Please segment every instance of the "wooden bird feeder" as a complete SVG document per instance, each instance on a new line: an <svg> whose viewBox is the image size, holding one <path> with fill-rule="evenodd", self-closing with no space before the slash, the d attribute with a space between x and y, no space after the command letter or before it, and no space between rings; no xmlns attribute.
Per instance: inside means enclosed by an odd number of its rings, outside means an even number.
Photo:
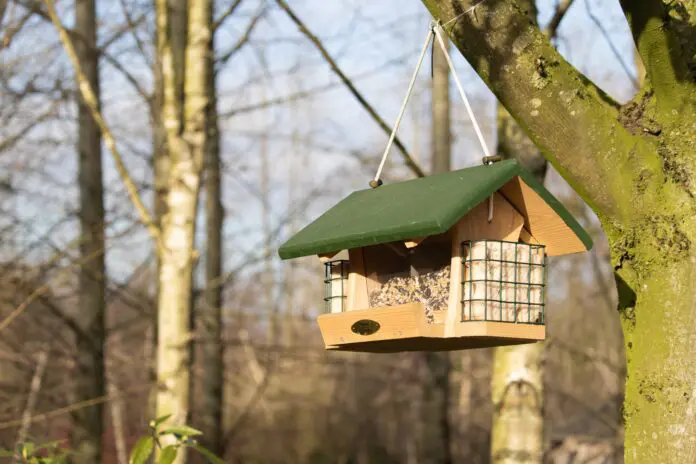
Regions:
<svg viewBox="0 0 696 464"><path fill-rule="evenodd" d="M287 241L278 251L283 260L316 254L325 264L325 314L318 316L318 323L327 349L366 352L437 351L530 343L545 339L546 257L582 252L592 248L591 238L559 201L513 159L356 192L350 195Z"/></svg>

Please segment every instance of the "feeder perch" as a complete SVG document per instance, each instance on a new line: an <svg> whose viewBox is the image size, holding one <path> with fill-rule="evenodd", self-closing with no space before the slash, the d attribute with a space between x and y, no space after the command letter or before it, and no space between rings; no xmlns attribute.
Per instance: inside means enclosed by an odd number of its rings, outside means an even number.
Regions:
<svg viewBox="0 0 696 464"><path fill-rule="evenodd" d="M364 352L437 351L532 343L545 338L546 257L584 252L592 247L591 238L559 201L513 159L354 192L290 239L278 251L284 260L317 254L325 265L325 313L317 318L326 349Z"/></svg>

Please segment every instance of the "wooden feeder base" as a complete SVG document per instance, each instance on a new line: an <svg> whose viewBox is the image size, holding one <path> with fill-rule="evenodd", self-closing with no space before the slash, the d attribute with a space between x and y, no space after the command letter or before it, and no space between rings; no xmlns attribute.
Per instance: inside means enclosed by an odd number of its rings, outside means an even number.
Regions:
<svg viewBox="0 0 696 464"><path fill-rule="evenodd" d="M531 343L545 339L545 325L481 321L468 321L456 323L453 337L445 337L445 326L442 320L443 314L436 314L434 323L428 323L422 303L412 303L397 306L320 315L318 322L327 350L382 353L414 351L449 351ZM380 327L372 333L355 333L374 330L375 321Z"/></svg>

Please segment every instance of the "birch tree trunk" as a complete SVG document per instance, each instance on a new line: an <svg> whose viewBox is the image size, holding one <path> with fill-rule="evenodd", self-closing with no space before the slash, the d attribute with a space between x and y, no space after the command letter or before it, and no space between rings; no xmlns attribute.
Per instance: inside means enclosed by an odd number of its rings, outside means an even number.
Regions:
<svg viewBox="0 0 696 464"><path fill-rule="evenodd" d="M188 1L183 101L177 98L177 79L173 48L173 38L184 32L175 30L167 12L167 0L157 0L158 54L162 68L163 96L162 113L170 162L167 197L167 212L162 219L161 230L162 242L159 271L157 369L157 417L171 414L174 422L185 423L189 417L191 366L191 334L192 274L197 255L194 246L197 206L206 147L209 97L208 93L212 31L212 4L210 0L192 0ZM186 453L179 453L175 462L179 464L186 462Z"/></svg>
<svg viewBox="0 0 696 464"><path fill-rule="evenodd" d="M200 332L202 337L201 350L201 363L204 367L202 386L203 402L201 420L206 447L217 455L222 454L222 409L223 405L224 349L222 342L222 308L223 286L221 281L223 261L222 232L224 213L222 202L220 146L220 136L217 115L217 97L214 68L214 34L208 61L208 94L210 99L209 106L208 137L206 147L205 193L206 197L206 286L203 305L200 309Z"/></svg>
<svg viewBox="0 0 696 464"><path fill-rule="evenodd" d="M425 352L424 359L430 376L424 387L424 392L422 418L423 422L422 451L424 463L445 464L452 462L449 413L450 403L450 375L451 369L449 353ZM436 45L433 50L432 113L432 173L449 172L451 164L449 70L442 50Z"/></svg>
<svg viewBox="0 0 696 464"><path fill-rule="evenodd" d="M163 72L162 57L158 52L156 56L154 72L154 96L151 108L152 113L153 137L153 181L155 189L154 196L154 220L157 226L161 230L163 221L168 209L169 178L171 161L167 144L167 133L163 119L165 86ZM188 22L187 0L167 0L168 12L168 21L170 29L176 32L169 43L172 63L170 69L174 96L177 106L176 111L179 127L183 127L183 119L184 71ZM152 348L154 362L152 368L152 381L154 386L151 393L147 411L148 421L156 414L156 365L158 308L156 308L152 324ZM155 262L155 274L159 275L160 271L161 257L158 252ZM155 300L158 305L159 297L159 281L155 285ZM155 32L156 44L160 43L161 32L157 27Z"/></svg>
<svg viewBox="0 0 696 464"><path fill-rule="evenodd" d="M494 407L491 447L491 462L502 464L537 464L542 462L544 449L543 430L543 391L542 364L543 342L511 347L499 347L495 349L492 385L492 395Z"/></svg>
<svg viewBox="0 0 696 464"><path fill-rule="evenodd" d="M77 372L74 399L75 403L104 396L105 392L104 344L105 340L105 306L104 213L102 180L101 135L100 128L94 120L87 104L80 96L78 102L78 135L77 140L80 207L81 255L84 263L81 267L79 278L79 314L75 318L80 330L76 335L76 366ZM96 0L76 0L75 7L76 54L86 79L93 90L98 104L100 91L97 46ZM98 404L87 408L79 409L73 413L72 448L75 452L75 462L101 462L103 423L103 406Z"/></svg>
<svg viewBox="0 0 696 464"><path fill-rule="evenodd" d="M696 315L696 291L693 284L696 273L696 181L696 142L692 136L696 127L696 59L695 55L696 2L667 3L660 0L619 1L646 69L645 82L633 101L620 105L565 60L528 16L528 11L515 2L502 0L479 3L475 15L463 14L471 3L463 0L423 0L434 17L445 22L459 18L448 32L453 42L553 166L597 214L608 237L616 279L628 364L624 417L626 422L625 455L626 463L690 463L696 453L696 441L689 439L696 431L693 415L696 405L696 344L694 338Z"/></svg>

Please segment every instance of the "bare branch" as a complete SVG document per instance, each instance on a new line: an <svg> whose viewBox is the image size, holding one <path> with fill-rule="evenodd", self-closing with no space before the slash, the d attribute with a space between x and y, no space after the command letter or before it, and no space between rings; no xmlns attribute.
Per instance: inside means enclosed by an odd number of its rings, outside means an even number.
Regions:
<svg viewBox="0 0 696 464"><path fill-rule="evenodd" d="M557 5L553 15L549 23L546 28L545 32L548 37L552 39L556 38L558 31L560 25L570 7L573 3L574 0L561 0Z"/></svg>
<svg viewBox="0 0 696 464"><path fill-rule="evenodd" d="M219 18L215 20L212 27L214 31L224 23L228 18L232 16L237 9L241 4L243 0L234 0L228 7L221 15Z"/></svg>
<svg viewBox="0 0 696 464"><path fill-rule="evenodd" d="M625 74L631 81L635 89L639 89L640 85L636 77L632 74L621 53L620 53L611 39L607 30L605 29L600 20L593 12L588 0L584 0L586 11L591 20L600 31L615 57L620 64Z"/></svg>
<svg viewBox="0 0 696 464"><path fill-rule="evenodd" d="M113 157L118 172L141 220L148 230L158 250L160 250L160 231L153 222L150 215L141 198L138 189L128 171L111 132L99 109L98 101L82 70L73 44L56 13L53 0L45 0L48 11L49 17L59 33L60 39L73 66L83 99L88 107L93 118L99 127L106 145Z"/></svg>
<svg viewBox="0 0 696 464"><path fill-rule="evenodd" d="M23 27L26 24L33 14L33 11L27 11L18 21L13 24L8 24L0 46L0 50L8 48L10 46L13 39L16 35ZM7 1L5 0L0 0L0 3Z"/></svg>
<svg viewBox="0 0 696 464"><path fill-rule="evenodd" d="M297 26L302 33L309 41L313 43L322 56L327 62L331 68L339 77L359 102L366 110L377 124L390 136L392 128L382 119L374 108L370 105L362 94L357 89L351 81L343 72L324 47L319 39L309 30L284 0L276 0L277 4L287 13L290 18ZM403 155L407 166L417 177L424 177L425 173L408 152L403 143L396 136L394 143Z"/></svg>
<svg viewBox="0 0 696 464"><path fill-rule="evenodd" d="M243 34L231 48L217 59L217 65L216 73L223 66L249 41L254 30L262 18L265 14L267 9L264 3L257 13L252 18Z"/></svg>

